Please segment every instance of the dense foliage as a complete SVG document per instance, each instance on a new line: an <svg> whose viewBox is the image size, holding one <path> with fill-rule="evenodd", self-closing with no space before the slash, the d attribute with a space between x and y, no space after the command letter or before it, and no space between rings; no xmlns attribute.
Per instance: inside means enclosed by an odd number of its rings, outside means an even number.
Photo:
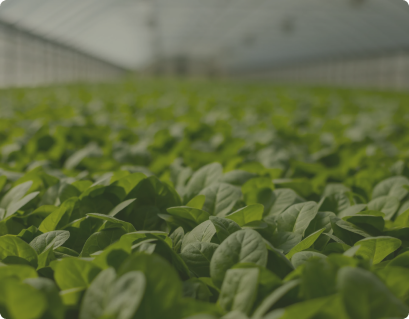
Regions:
<svg viewBox="0 0 409 319"><path fill-rule="evenodd" d="M0 314L9 319L182 319L243 318L288 319L358 319L403 318L409 313L409 114L409 99L407 95L341 90L275 88L267 85L146 82L140 83L0 91Z"/></svg>

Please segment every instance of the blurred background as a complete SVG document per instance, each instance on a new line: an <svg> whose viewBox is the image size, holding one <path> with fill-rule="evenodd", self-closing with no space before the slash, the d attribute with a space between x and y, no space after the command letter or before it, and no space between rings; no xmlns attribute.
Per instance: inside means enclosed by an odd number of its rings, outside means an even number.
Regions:
<svg viewBox="0 0 409 319"><path fill-rule="evenodd" d="M407 90L409 85L409 5L403 0L69 0L6 0L0 6L0 87L52 84L76 81L102 81L132 73L149 76L208 78L222 77L276 81L283 83L308 83L306 84Z"/></svg>

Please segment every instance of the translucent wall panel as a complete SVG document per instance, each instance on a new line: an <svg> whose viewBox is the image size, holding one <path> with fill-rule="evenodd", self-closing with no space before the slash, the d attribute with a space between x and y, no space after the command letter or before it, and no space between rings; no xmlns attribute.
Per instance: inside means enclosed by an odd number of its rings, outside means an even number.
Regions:
<svg viewBox="0 0 409 319"><path fill-rule="evenodd" d="M6 24L0 23L0 87L15 86L26 86L46 84L53 84L80 81L101 81L110 79L124 74L125 70L104 61L100 60L74 49L42 38Z"/></svg>

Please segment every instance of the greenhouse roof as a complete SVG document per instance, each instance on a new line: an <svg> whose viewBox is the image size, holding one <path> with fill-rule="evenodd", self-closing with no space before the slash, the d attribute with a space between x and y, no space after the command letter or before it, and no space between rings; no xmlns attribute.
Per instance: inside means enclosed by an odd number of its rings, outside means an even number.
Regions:
<svg viewBox="0 0 409 319"><path fill-rule="evenodd" d="M154 59L182 56L204 59L216 59L231 69L237 70L252 69L308 60L354 55L367 55L409 47L409 7L404 0L221 0L18 0L7 0L0 6L0 19L44 36L84 50L99 57L127 67L136 68L145 66Z"/></svg>

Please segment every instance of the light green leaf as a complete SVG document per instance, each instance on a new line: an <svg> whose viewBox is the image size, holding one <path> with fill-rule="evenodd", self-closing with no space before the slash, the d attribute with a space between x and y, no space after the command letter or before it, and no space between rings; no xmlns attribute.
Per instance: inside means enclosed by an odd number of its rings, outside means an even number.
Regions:
<svg viewBox="0 0 409 319"><path fill-rule="evenodd" d="M206 199L202 209L212 215L223 217L227 215L232 209L241 196L241 192L238 188L233 186L229 184L222 183L218 183L210 186L204 189L200 193L201 195L205 195Z"/></svg>
<svg viewBox="0 0 409 319"><path fill-rule="evenodd" d="M7 235L0 237L0 261L10 264L19 263L24 260L28 264L36 268L38 260L37 254L33 248L28 244L24 241L18 237L10 235Z"/></svg>
<svg viewBox="0 0 409 319"><path fill-rule="evenodd" d="M322 229L317 231L309 236L303 240L301 242L291 249L291 251L285 256L289 259L291 259L294 254L305 250L311 247L319 237L325 230L325 228Z"/></svg>
<svg viewBox="0 0 409 319"><path fill-rule="evenodd" d="M391 237L381 236L379 237L372 237L366 238L355 243L355 246L360 246L360 248L357 252L356 255L360 256L366 259L371 260L374 265L380 263L384 258L398 249L402 244L401 240Z"/></svg>
<svg viewBox="0 0 409 319"><path fill-rule="evenodd" d="M35 192L30 194L29 194L18 201L16 202L12 202L7 208L5 217L8 217L12 215L25 205L35 198L39 193L40 192Z"/></svg>
<svg viewBox="0 0 409 319"><path fill-rule="evenodd" d="M188 202L194 197L201 191L207 187L219 181L222 175L223 167L218 163L213 163L205 166L201 168L193 174L186 186L186 191L184 199L184 202Z"/></svg>
<svg viewBox="0 0 409 319"><path fill-rule="evenodd" d="M249 268L247 269L231 269L227 271L222 286L218 302L225 311L239 311L246 314L249 314L257 297L257 292L259 272L259 268Z"/></svg>
<svg viewBox="0 0 409 319"><path fill-rule="evenodd" d="M111 229L106 229L96 233L92 234L88 239L84 245L80 255L82 257L88 257L95 252L102 250L109 246L111 244L119 240L121 236L127 233L126 231L121 228L115 228Z"/></svg>
<svg viewBox="0 0 409 319"><path fill-rule="evenodd" d="M385 219L387 220L391 220L399 208L400 202L398 198L393 196L382 196L374 199L370 202L368 204L368 209L371 210L375 211L379 211L385 214Z"/></svg>
<svg viewBox="0 0 409 319"><path fill-rule="evenodd" d="M220 217L214 216L210 216L210 221L214 224L216 231L218 239L219 237L220 242L222 242L228 237L235 232L241 230L241 228L237 223L232 220Z"/></svg>
<svg viewBox="0 0 409 319"><path fill-rule="evenodd" d="M293 256L292 255L291 261L295 268L296 268L303 264L309 259L315 257L324 259L328 257L327 256L323 254L317 252L311 251L303 251L295 253Z"/></svg>
<svg viewBox="0 0 409 319"><path fill-rule="evenodd" d="M210 271L211 277L216 286L221 287L223 280L228 269L238 263L253 263L262 266L267 266L267 249L261 236L255 231L250 229L246 229L235 232L231 235L218 247L213 255L210 266Z"/></svg>
<svg viewBox="0 0 409 319"><path fill-rule="evenodd" d="M135 318L147 318L152 319L156 318L179 319L180 307L179 303L182 296L181 282L174 268L164 259L156 255L148 255L144 253L135 253L128 258L122 265L118 273L121 276L129 272L136 271L142 272L146 278L146 286L145 293L135 316Z"/></svg>
<svg viewBox="0 0 409 319"><path fill-rule="evenodd" d="M186 246L191 243L198 242L211 242L211 241L213 237L216 233L216 229L213 223L209 220L207 220L196 227L190 232L185 234L185 235L182 242L182 252Z"/></svg>
<svg viewBox="0 0 409 319"><path fill-rule="evenodd" d="M262 319L265 314L284 296L290 291L299 285L299 280L293 280L283 284L282 286L273 291L270 295L266 297L253 313L252 319Z"/></svg>
<svg viewBox="0 0 409 319"><path fill-rule="evenodd" d="M181 218L186 219L193 222L197 225L202 223L209 219L210 215L206 212L200 209L190 207L186 206L183 206L179 207L172 207L167 209L167 211L170 215Z"/></svg>
<svg viewBox="0 0 409 319"><path fill-rule="evenodd" d="M57 284L61 290L68 290L72 289L87 288L99 273L102 270L90 261L88 261L76 258L65 258L60 261L55 262L54 269L54 278Z"/></svg>
<svg viewBox="0 0 409 319"><path fill-rule="evenodd" d="M197 195L189 201L186 205L186 206L198 209L202 209L205 202L206 197L203 195Z"/></svg>
<svg viewBox="0 0 409 319"><path fill-rule="evenodd" d="M112 217L113 217L133 203L136 199L129 199L119 204L114 208L110 211L108 215Z"/></svg>
<svg viewBox="0 0 409 319"><path fill-rule="evenodd" d="M30 242L30 246L33 247L37 254L39 255L49 249L55 249L61 246L69 239L70 235L69 231L65 231L61 230L62 231L54 231L43 234L35 238Z"/></svg>
<svg viewBox="0 0 409 319"><path fill-rule="evenodd" d="M253 204L240 209L226 216L225 218L235 221L239 226L243 227L243 226L252 222L261 220L263 216L264 209L263 205L259 204Z"/></svg>
<svg viewBox="0 0 409 319"><path fill-rule="evenodd" d="M29 190L33 184L33 181L28 181L26 182L18 185L14 187L4 195L0 202L0 208L7 210L9 206L13 203L20 201L26 194Z"/></svg>
<svg viewBox="0 0 409 319"><path fill-rule="evenodd" d="M191 271L198 277L210 277L210 262L214 253L218 246L219 245L207 242L193 242L195 243L188 244L182 251L180 255L185 262L189 269Z"/></svg>
<svg viewBox="0 0 409 319"><path fill-rule="evenodd" d="M339 270L337 278L338 289L342 295L346 309L351 319L376 319L392 317L405 317L409 312L409 308L393 295L381 281L373 274L363 269L348 267L344 267Z"/></svg>
<svg viewBox="0 0 409 319"><path fill-rule="evenodd" d="M275 215L279 215L289 207L298 203L304 202L304 200L295 192L291 189L287 189L283 188L281 189L277 189L273 191L272 196L272 203L268 216Z"/></svg>
<svg viewBox="0 0 409 319"><path fill-rule="evenodd" d="M281 231L293 232L297 234L301 234L303 236L310 223L315 217L318 211L318 207L317 203L313 202L302 203L293 205L280 214L277 218L278 230Z"/></svg>
<svg viewBox="0 0 409 319"><path fill-rule="evenodd" d="M409 185L409 179L403 176L394 176L396 177L391 177L382 181L375 186L372 193L372 199L378 198L384 196L393 196L401 200L408 194L408 190L402 186Z"/></svg>
<svg viewBox="0 0 409 319"><path fill-rule="evenodd" d="M125 231L129 233L134 232L136 231L135 227L131 224L127 222L123 221L111 216L100 214L92 213L90 213L86 215L92 218L103 220L115 225L120 225ZM104 228L108 229L111 227L105 227ZM107 225L106 223L105 226Z"/></svg>

